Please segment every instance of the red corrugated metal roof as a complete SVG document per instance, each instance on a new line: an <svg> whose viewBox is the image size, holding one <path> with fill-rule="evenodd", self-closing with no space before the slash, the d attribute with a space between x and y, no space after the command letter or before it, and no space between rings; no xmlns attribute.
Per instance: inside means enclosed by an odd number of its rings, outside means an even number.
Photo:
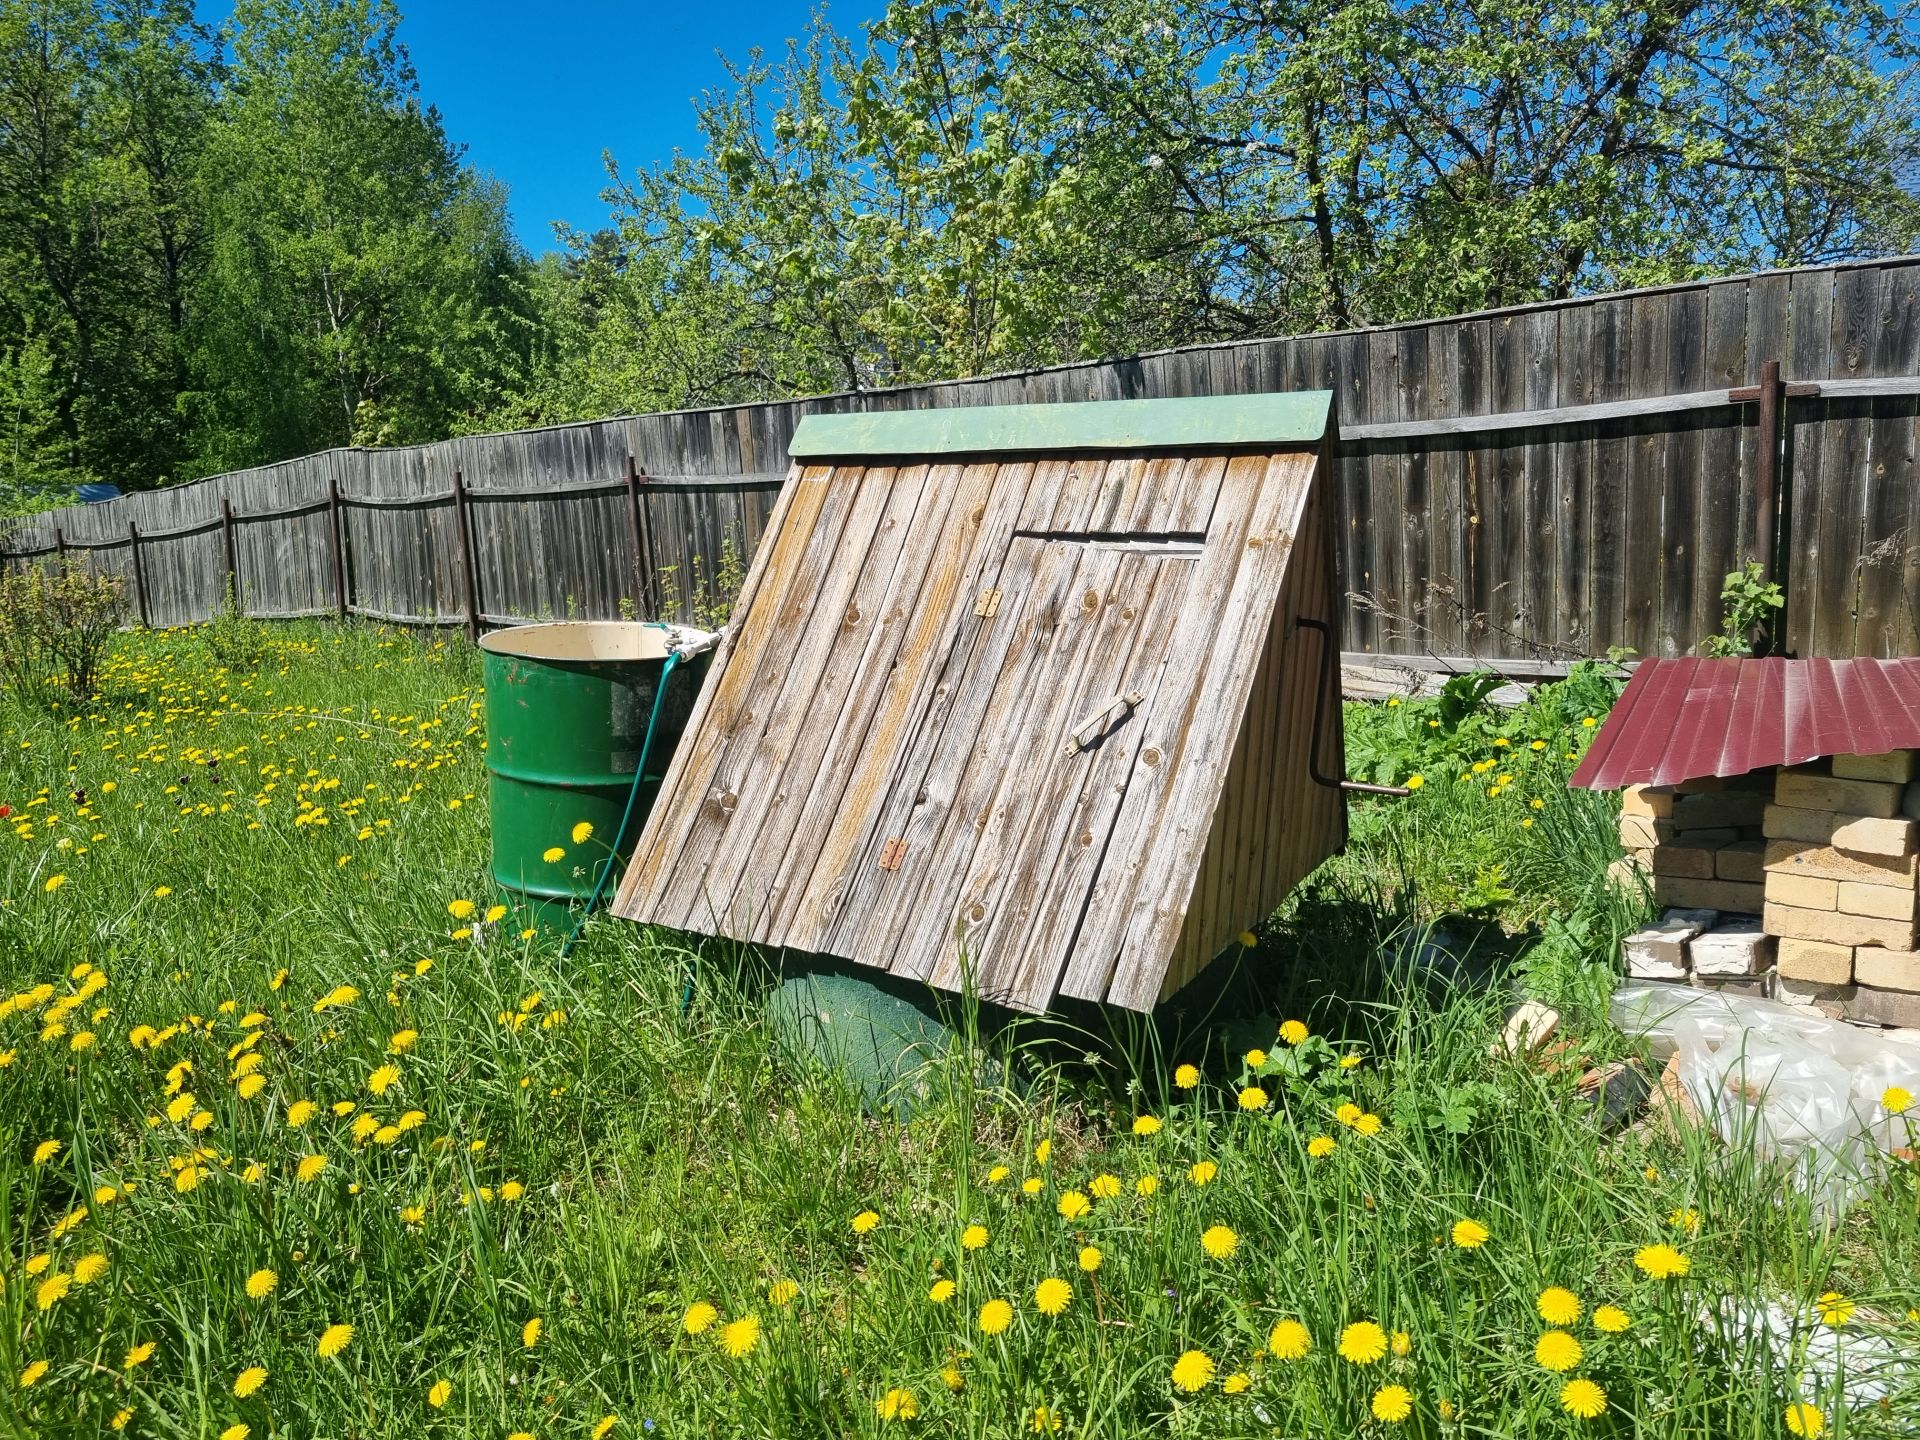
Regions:
<svg viewBox="0 0 1920 1440"><path fill-rule="evenodd" d="M1569 781L1572 787L1614 789L1634 784L1670 785L1710 776L1731 776L1770 766L1798 764L1834 754L1879 754L1895 749L1920 748L1920 659L1682 659L1643 661Z"/></svg>

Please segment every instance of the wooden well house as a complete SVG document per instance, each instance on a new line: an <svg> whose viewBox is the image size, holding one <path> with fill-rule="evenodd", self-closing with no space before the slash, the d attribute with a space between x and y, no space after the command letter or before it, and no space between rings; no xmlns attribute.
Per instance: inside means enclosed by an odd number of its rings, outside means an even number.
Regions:
<svg viewBox="0 0 1920 1440"><path fill-rule="evenodd" d="M614 907L625 918L839 958L1033 1012L1064 996L1145 1010L1179 990L1345 840L1335 596L1325 483L1334 441L1330 393L1320 392L808 416L792 438L790 475Z"/></svg>

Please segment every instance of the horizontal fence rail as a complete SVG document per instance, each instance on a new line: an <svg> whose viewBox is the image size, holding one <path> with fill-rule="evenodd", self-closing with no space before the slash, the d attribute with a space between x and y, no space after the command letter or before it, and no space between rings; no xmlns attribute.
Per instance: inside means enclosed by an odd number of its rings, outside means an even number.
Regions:
<svg viewBox="0 0 1920 1440"><path fill-rule="evenodd" d="M67 553L123 578L143 623L162 627L206 620L230 590L246 612L263 616L354 615L410 625L485 627L567 615L708 619L722 611L765 527L786 468L786 441L806 413L1332 388L1343 442L1330 484L1350 651L1546 662L1622 648L1646 655L1684 654L1720 627L1722 578L1750 558L1766 563L1788 591L1785 643L1797 654L1892 656L1920 651L1920 256L1727 278L1334 334L1220 344L939 384L622 418L388 450L345 449L16 521L0 529L0 566Z"/></svg>

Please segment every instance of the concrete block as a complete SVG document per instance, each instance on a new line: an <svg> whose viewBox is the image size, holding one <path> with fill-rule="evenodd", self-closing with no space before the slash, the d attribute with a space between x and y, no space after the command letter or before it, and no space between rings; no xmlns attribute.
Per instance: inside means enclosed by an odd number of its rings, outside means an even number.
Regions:
<svg viewBox="0 0 1920 1440"><path fill-rule="evenodd" d="M1676 834L1669 821L1649 819L1643 816L1623 815L1620 820L1619 831L1623 848L1653 848L1673 841Z"/></svg>
<svg viewBox="0 0 1920 1440"><path fill-rule="evenodd" d="M1791 840L1775 840L1768 843L1764 856L1764 868L1769 873L1804 875L1839 881L1856 881L1886 886L1915 887L1915 857L1911 855L1895 856L1856 853L1831 846Z"/></svg>
<svg viewBox="0 0 1920 1440"><path fill-rule="evenodd" d="M1753 917L1730 917L1709 930L1694 936L1687 944L1692 973L1697 977L1733 977L1759 975L1771 968L1774 961L1774 938L1765 934L1760 921Z"/></svg>
<svg viewBox="0 0 1920 1440"><path fill-rule="evenodd" d="M1909 748L1871 756L1855 755L1836 755L1830 758L1830 767L1833 775L1842 778L1906 784L1914 778L1915 752Z"/></svg>
<svg viewBox="0 0 1920 1440"><path fill-rule="evenodd" d="M1914 923L1864 917L1832 911L1806 909L1767 902L1764 911L1764 921L1767 932L1780 937L1823 942L1835 946L1847 947L1875 945L1890 949L1910 950L1915 947L1916 933Z"/></svg>
<svg viewBox="0 0 1920 1440"><path fill-rule="evenodd" d="M1661 875L1656 872L1654 879L1655 900L1662 905L1759 915L1765 900L1764 886L1712 879L1698 879Z"/></svg>
<svg viewBox="0 0 1920 1440"><path fill-rule="evenodd" d="M1902 786L1884 782L1842 779L1795 770L1779 772L1776 780L1775 803L1780 806L1878 818L1891 818L1899 813L1904 796Z"/></svg>
<svg viewBox="0 0 1920 1440"><path fill-rule="evenodd" d="M1651 926L1625 939L1623 946L1628 974L1634 979L1682 980L1687 974L1687 942L1695 935L1710 927L1717 917L1712 911L1677 910L1670 910Z"/></svg>
<svg viewBox="0 0 1920 1440"><path fill-rule="evenodd" d="M1843 985L1853 982L1853 949L1848 946L1783 937L1777 941L1776 970L1781 977L1809 983L1829 985Z"/></svg>
<svg viewBox="0 0 1920 1440"><path fill-rule="evenodd" d="M1683 833L1696 830L1737 827L1741 825L1762 823L1768 797L1757 792L1729 790L1714 794L1680 796L1676 801L1671 819L1676 830Z"/></svg>
<svg viewBox="0 0 1920 1440"><path fill-rule="evenodd" d="M1633 785L1625 788L1621 794L1621 814L1653 819L1669 819L1673 812L1675 797L1671 789L1644 785Z"/></svg>
<svg viewBox="0 0 1920 1440"><path fill-rule="evenodd" d="M1897 990L1920 993L1920 952L1891 950L1877 947L1859 947L1854 952L1854 972L1857 983L1878 989Z"/></svg>
<svg viewBox="0 0 1920 1440"><path fill-rule="evenodd" d="M1838 882L1837 910L1851 914L1884 919L1914 921L1916 917L1916 893L1913 889L1849 881Z"/></svg>
<svg viewBox="0 0 1920 1440"><path fill-rule="evenodd" d="M1833 1019L1845 1018L1847 1004L1854 998L1857 989L1853 984L1831 985L1794 979L1776 971L1773 997L1786 1003L1817 1010Z"/></svg>
<svg viewBox="0 0 1920 1440"><path fill-rule="evenodd" d="M1852 995L1841 1002L1845 1018L1866 1023L1907 1028L1920 1028L1920 995L1912 992L1857 985Z"/></svg>
<svg viewBox="0 0 1920 1440"><path fill-rule="evenodd" d="M1897 857L1914 853L1920 822L1911 817L1887 820L1770 805L1763 816L1763 833L1768 839L1795 840L1842 849L1852 854ZM1909 791L1920 791L1920 786L1912 786Z"/></svg>
<svg viewBox="0 0 1920 1440"><path fill-rule="evenodd" d="M1768 873L1765 880L1766 899L1774 903L1808 909L1832 911L1838 908L1839 881L1815 876L1784 873Z"/></svg>
<svg viewBox="0 0 1920 1440"><path fill-rule="evenodd" d="M1715 855L1720 845L1715 843L1697 845L1686 843L1684 835L1681 840L1654 848L1652 855L1652 869L1655 874L1698 879L1713 879L1716 873Z"/></svg>
<svg viewBox="0 0 1920 1440"><path fill-rule="evenodd" d="M1903 800L1901 815L1908 820L1920 822L1920 782L1908 786Z"/></svg>
<svg viewBox="0 0 1920 1440"><path fill-rule="evenodd" d="M1721 845L1715 852L1715 878L1750 883L1761 883L1765 880L1764 863L1765 841L1756 838L1750 839L1745 838Z"/></svg>

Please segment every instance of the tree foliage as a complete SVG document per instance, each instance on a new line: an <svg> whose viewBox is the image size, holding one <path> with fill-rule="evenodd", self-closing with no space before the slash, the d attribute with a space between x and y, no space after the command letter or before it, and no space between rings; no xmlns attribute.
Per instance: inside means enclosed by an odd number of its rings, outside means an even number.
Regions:
<svg viewBox="0 0 1920 1440"><path fill-rule="evenodd" d="M502 190L465 167L434 111L422 104L387 0L243 0L220 31L199 23L189 0L10 0L0 11L0 343L10 395L32 393L33 419L16 423L8 477L16 494L57 494L83 474L136 488L352 441L401 442L442 436L496 405L503 377L525 369L524 258L510 240Z"/></svg>
<svg viewBox="0 0 1920 1440"><path fill-rule="evenodd" d="M614 230L577 242L570 264L556 269L529 411L547 416L914 381L1179 343L1352 326L1738 270L1905 250L1916 237L1914 39L1907 11L1860 0L1666 0L1647 6L1600 0L1094 0L896 0L858 48L819 27L775 63L756 56L699 106L705 149L613 183Z"/></svg>

